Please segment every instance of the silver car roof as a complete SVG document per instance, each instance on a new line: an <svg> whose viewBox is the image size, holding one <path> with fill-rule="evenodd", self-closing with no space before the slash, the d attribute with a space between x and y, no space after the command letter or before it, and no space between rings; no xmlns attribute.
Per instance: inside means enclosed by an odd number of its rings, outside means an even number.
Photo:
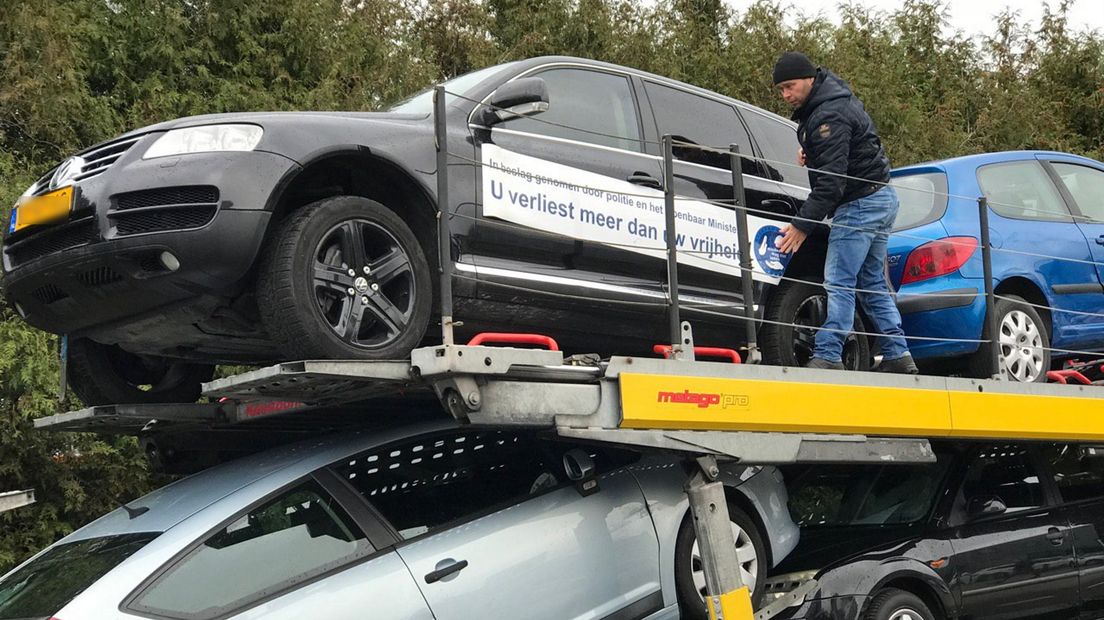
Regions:
<svg viewBox="0 0 1104 620"><path fill-rule="evenodd" d="M58 543L65 543L103 536L142 532L163 532L221 499L249 485L263 481L273 491L330 463L386 443L417 435L456 428L458 423L444 417L440 420L394 427L383 430L363 431L318 437L244 457L218 465L169 484L127 504L131 508L149 508L147 512L131 519L123 508L113 511L70 534Z"/></svg>

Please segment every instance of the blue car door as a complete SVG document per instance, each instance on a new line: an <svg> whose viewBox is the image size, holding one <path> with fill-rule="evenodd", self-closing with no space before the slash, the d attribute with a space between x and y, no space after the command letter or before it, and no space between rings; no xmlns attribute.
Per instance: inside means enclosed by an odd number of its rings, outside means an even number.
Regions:
<svg viewBox="0 0 1104 620"><path fill-rule="evenodd" d="M1104 168L1101 164L1080 158L1056 158L1049 158L1044 164L1072 209L1079 228L1087 239L1098 278L1104 283ZM1084 339L1079 346L1088 347L1104 346L1104 317L1080 317L1086 327ZM1082 310L1104 314L1104 287L1100 287L1091 302Z"/></svg>
<svg viewBox="0 0 1104 620"><path fill-rule="evenodd" d="M990 225L994 248L993 259L994 278L999 282L1014 278L1024 278L1043 289L1050 311L1052 347L1070 349L1085 347L1099 332L1100 326L1098 318L1078 313L1098 311L1104 294L1085 236L1077 225L1068 205L1041 162L1032 159L1007 161L983 165L977 169L977 180L991 207Z"/></svg>

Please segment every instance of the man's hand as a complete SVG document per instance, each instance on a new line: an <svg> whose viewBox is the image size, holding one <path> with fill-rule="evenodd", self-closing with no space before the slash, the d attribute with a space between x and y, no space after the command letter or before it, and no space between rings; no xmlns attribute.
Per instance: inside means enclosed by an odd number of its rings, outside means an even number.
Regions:
<svg viewBox="0 0 1104 620"><path fill-rule="evenodd" d="M803 148L799 148L797 155L797 163L802 167L806 166L806 156L805 152Z"/></svg>
<svg viewBox="0 0 1104 620"><path fill-rule="evenodd" d="M781 230L781 236L777 238L776 244L780 252L788 254L791 253L796 253L807 238L807 234L787 223Z"/></svg>

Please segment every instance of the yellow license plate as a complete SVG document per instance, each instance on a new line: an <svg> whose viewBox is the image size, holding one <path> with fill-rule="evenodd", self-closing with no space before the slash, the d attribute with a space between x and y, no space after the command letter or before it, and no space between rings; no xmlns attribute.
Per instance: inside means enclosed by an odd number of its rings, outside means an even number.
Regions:
<svg viewBox="0 0 1104 620"><path fill-rule="evenodd" d="M72 185L40 196L32 197L16 207L16 212L12 232L20 230L29 226L47 223L63 219L70 213L73 193Z"/></svg>

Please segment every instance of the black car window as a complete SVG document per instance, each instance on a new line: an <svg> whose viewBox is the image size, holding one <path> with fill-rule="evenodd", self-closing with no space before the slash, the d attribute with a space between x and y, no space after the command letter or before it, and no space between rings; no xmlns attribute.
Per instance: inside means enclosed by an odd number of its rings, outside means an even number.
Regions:
<svg viewBox="0 0 1104 620"><path fill-rule="evenodd" d="M1086 457L1079 446L1066 444L1058 444L1043 447L1043 454L1050 465L1050 469L1063 500L1067 502L1104 498L1104 459L1097 457Z"/></svg>
<svg viewBox="0 0 1104 620"><path fill-rule="evenodd" d="M982 448L974 454L963 483L963 497L968 504L973 498L986 498L997 496L1006 506L1008 512L1020 511L1043 506L1045 502L1043 488L1037 470L1033 465L1028 451L1022 447L1006 445L995 445Z"/></svg>
<svg viewBox="0 0 1104 620"><path fill-rule="evenodd" d="M347 514L317 483L309 482L283 493L277 498L241 515L216 532L143 589L129 606L131 610L175 618L203 620L217 617L265 599L374 551L364 535Z"/></svg>
<svg viewBox="0 0 1104 620"><path fill-rule="evenodd" d="M742 154L754 155L750 139L733 106L685 91L645 80L645 89L654 113L660 134L671 134L676 142L673 147L674 156L680 160L723 169L731 171L731 157L726 153L719 153L716 149L727 150L730 144L738 144ZM742 164L743 173L758 174L758 165L754 160L744 159ZM704 150L679 143L707 146L715 150Z"/></svg>
<svg viewBox="0 0 1104 620"><path fill-rule="evenodd" d="M807 170L797 164L797 155L800 148L794 125L752 110L742 110L741 114L751 131L756 143L762 152L765 160L763 164L766 175L770 179L807 188L810 188Z"/></svg>
<svg viewBox="0 0 1104 620"><path fill-rule="evenodd" d="M1034 161L1019 161L1015 162L988 165L978 168L977 177L981 189L994 212L1005 217L1019 219L1053 221L1072 221L1071 216L1054 185L1039 163Z"/></svg>
<svg viewBox="0 0 1104 620"><path fill-rule="evenodd" d="M888 466L846 465L803 467L786 472L791 517L799 527L828 526L884 525L912 523L926 518L939 495L948 461L941 457L936 463L921 465L894 465Z"/></svg>
<svg viewBox="0 0 1104 620"><path fill-rule="evenodd" d="M497 125L503 128L590 143L631 151L642 151L640 124L630 83L626 76L603 72L579 69L555 68L532 74L546 81L549 100L549 109L533 118L521 117L506 121Z"/></svg>
<svg viewBox="0 0 1104 620"><path fill-rule="evenodd" d="M1097 222L1104 222L1104 172L1087 166L1063 163L1052 163L1053 167L1074 200L1082 215Z"/></svg>
<svg viewBox="0 0 1104 620"><path fill-rule="evenodd" d="M891 183L899 198L900 207L893 227L894 231L914 228L941 219L945 213L948 205L947 187L948 188L946 175L942 173L918 173L894 178Z"/></svg>
<svg viewBox="0 0 1104 620"><path fill-rule="evenodd" d="M159 535L158 533L137 533L101 537L57 545L49 549L0 581L0 619L6 620L50 617L96 581Z"/></svg>

